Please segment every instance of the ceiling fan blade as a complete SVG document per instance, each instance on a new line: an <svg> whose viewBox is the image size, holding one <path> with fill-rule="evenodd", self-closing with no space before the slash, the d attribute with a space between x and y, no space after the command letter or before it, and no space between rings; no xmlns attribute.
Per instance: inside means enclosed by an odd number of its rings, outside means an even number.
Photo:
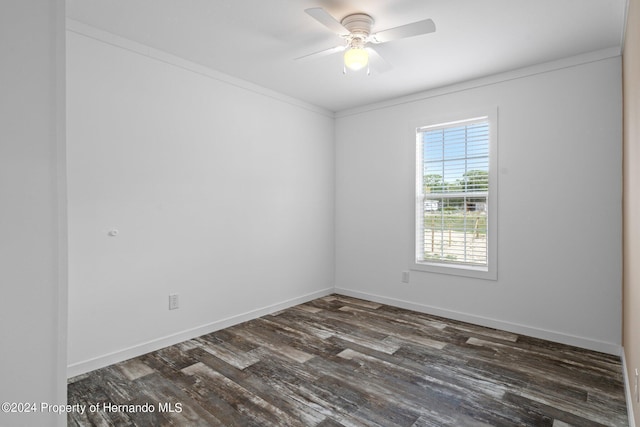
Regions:
<svg viewBox="0 0 640 427"><path fill-rule="evenodd" d="M306 60L318 58L344 51L346 47L344 45L340 45L334 47L305 55L295 58L295 60Z"/></svg>
<svg viewBox="0 0 640 427"><path fill-rule="evenodd" d="M370 66L379 73L383 73L388 71L392 69L392 65L383 58L376 50L369 46L365 48L369 55Z"/></svg>
<svg viewBox="0 0 640 427"><path fill-rule="evenodd" d="M340 35L348 35L349 31L338 21L321 7L314 8L310 8L305 10L306 13L322 24L328 28L332 31Z"/></svg>
<svg viewBox="0 0 640 427"><path fill-rule="evenodd" d="M381 31L372 35L370 40L374 43L384 43L395 40L435 32L436 29L435 24L430 18L422 21L418 21L413 23L404 25Z"/></svg>

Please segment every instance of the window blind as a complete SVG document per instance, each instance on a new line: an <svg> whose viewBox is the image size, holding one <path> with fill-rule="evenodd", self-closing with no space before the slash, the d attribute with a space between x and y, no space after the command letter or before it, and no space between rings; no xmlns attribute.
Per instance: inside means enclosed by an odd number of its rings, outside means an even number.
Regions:
<svg viewBox="0 0 640 427"><path fill-rule="evenodd" d="M490 190L489 185L489 122L487 116L463 121L430 126L418 129L417 135L418 167L417 174L416 197L416 262L473 266L487 266L488 259L488 202Z"/></svg>

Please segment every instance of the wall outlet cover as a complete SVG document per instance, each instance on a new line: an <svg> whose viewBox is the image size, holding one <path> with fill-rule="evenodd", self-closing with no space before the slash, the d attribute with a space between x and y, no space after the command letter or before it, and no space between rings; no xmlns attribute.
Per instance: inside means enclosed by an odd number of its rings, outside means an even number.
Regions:
<svg viewBox="0 0 640 427"><path fill-rule="evenodd" d="M170 294L169 297L169 310L179 309L179 298L178 294Z"/></svg>

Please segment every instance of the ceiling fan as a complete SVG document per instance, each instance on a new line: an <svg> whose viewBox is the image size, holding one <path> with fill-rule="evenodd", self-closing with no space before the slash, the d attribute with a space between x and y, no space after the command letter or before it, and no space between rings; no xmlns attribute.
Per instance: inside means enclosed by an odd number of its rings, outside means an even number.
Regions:
<svg viewBox="0 0 640 427"><path fill-rule="evenodd" d="M305 9L306 13L344 39L346 44L337 46L297 58L296 60L310 59L345 51L344 56L344 74L348 69L356 71L367 67L367 74L369 74L369 62L379 72L387 71L392 68L390 64L380 56L370 44L381 44L396 40L435 32L436 28L434 23L431 19L427 19L373 33L371 33L374 20L370 15L363 13L349 14L339 21L321 7Z"/></svg>

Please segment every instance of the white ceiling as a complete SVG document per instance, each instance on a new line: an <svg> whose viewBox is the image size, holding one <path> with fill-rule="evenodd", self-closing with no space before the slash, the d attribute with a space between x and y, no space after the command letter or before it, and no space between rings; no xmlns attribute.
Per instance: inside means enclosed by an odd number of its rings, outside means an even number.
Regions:
<svg viewBox="0 0 640 427"><path fill-rule="evenodd" d="M67 17L279 92L331 110L337 111L458 82L607 48L620 48L624 26L626 0L259 0L67 0ZM304 9L322 6L338 20L350 13L365 12L375 19L373 32L429 18L436 23L436 33L391 42L377 47L379 51L394 68L384 73L343 75L341 54L297 62L294 58L340 44L342 40L305 13Z"/></svg>

